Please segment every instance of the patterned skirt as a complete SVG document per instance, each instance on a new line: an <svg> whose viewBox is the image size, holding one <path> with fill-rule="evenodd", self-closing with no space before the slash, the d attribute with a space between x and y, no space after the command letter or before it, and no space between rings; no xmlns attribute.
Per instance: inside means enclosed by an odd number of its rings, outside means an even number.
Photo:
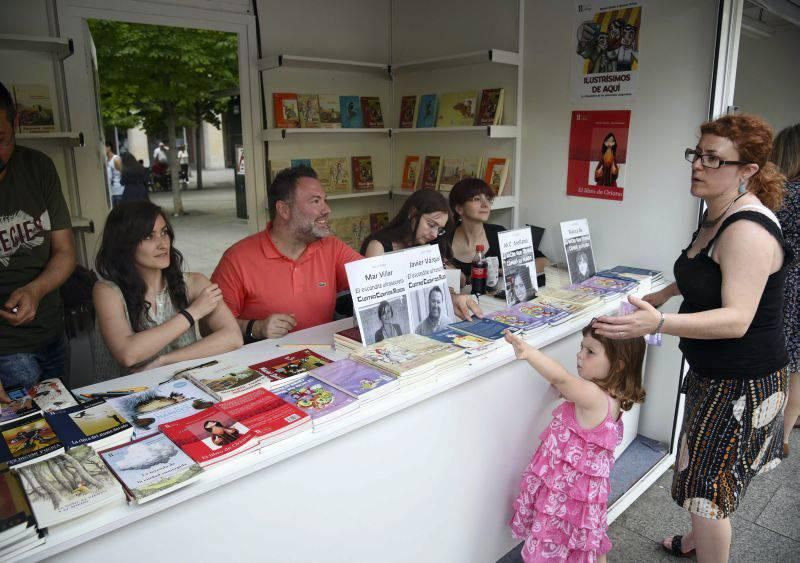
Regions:
<svg viewBox="0 0 800 563"><path fill-rule="evenodd" d="M777 466L781 461L783 437L783 411L788 385L788 370L784 368L767 376L753 380L739 379L720 380L704 378L690 370L680 391L686 394L685 409L672 488L672 496L678 505L699 516L714 519L726 519L736 510L752 478Z"/></svg>

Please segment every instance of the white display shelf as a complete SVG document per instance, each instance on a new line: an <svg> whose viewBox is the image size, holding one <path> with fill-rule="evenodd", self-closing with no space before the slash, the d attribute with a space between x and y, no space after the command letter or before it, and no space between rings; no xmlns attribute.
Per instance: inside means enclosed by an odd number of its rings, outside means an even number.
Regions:
<svg viewBox="0 0 800 563"><path fill-rule="evenodd" d="M312 57L283 54L262 57L258 62L258 70L267 71L282 68L294 68L309 69L354 71L384 74L386 78L390 79L389 65L381 63Z"/></svg>
<svg viewBox="0 0 800 563"><path fill-rule="evenodd" d="M15 34L0 34L0 50L11 50L41 52L50 53L57 56L61 61L73 54L74 48L72 40L67 38L63 38L46 36L35 36Z"/></svg>
<svg viewBox="0 0 800 563"><path fill-rule="evenodd" d="M349 134L390 134L391 130L387 128L270 128L262 131L262 140L267 142L285 140L288 136L305 135L326 135Z"/></svg>
<svg viewBox="0 0 800 563"><path fill-rule="evenodd" d="M39 561L153 515L299 454L439 395L485 374L489 374L515 360L513 348L506 344L487 357L475 359L467 368L441 379L403 387L371 404L367 403L317 432L306 432L241 455L206 469L196 481L185 487L141 505L118 505L95 512L50 529L46 544L25 553L22 561ZM254 343L220 357L244 365L285 354L292 348L279 348L280 344L309 346L313 351L315 341L326 347L321 353L336 361L347 355L328 347L334 333L353 326L353 319L344 319L293 333L284 338ZM140 385L152 386L169 378L176 370L198 364L198 360L190 360L75 390L79 394ZM581 315L525 339L538 348L542 348L581 330L587 321L587 315ZM617 310L620 298L594 307L590 313L594 316L610 314ZM504 302L488 297L480 302L485 311L504 309ZM657 291L662 285L653 285L650 291Z"/></svg>
<svg viewBox="0 0 800 563"><path fill-rule="evenodd" d="M352 192L337 194L330 195L326 198L328 201L333 200L347 199L354 198L373 197L389 195L392 193L391 190L376 190L368 191Z"/></svg>
<svg viewBox="0 0 800 563"><path fill-rule="evenodd" d="M472 126L450 127L412 128L391 128L391 135L400 134L448 133L484 133L491 138L518 138L519 134L519 128L514 125L492 125L488 126Z"/></svg>
<svg viewBox="0 0 800 563"><path fill-rule="evenodd" d="M501 196L494 199L492 206L492 210L512 209L516 207L518 203L517 199L512 195L505 196ZM392 190L392 197L398 196L401 197L407 197L414 193L413 191L398 190ZM440 192L447 198L450 192ZM415 191L422 189L430 189L428 188L419 188Z"/></svg>
<svg viewBox="0 0 800 563"><path fill-rule="evenodd" d="M68 131L66 132L25 133L16 133L16 140L25 142L34 141L45 141L62 143L72 147L84 146L84 137L82 132L72 132Z"/></svg>
<svg viewBox="0 0 800 563"><path fill-rule="evenodd" d="M487 50L475 51L434 58L391 65L391 72L395 74L440 68L486 63L493 63L519 66L521 59L519 53L495 49L489 49Z"/></svg>

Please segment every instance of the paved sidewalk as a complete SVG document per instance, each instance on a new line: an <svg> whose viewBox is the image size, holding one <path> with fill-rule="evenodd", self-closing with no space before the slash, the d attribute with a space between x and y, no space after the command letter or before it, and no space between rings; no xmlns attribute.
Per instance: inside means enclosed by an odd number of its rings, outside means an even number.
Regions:
<svg viewBox="0 0 800 563"><path fill-rule="evenodd" d="M204 186L202 190L195 190L194 173L191 177L188 190L182 192L183 207L188 214L180 217L169 217L177 235L175 244L184 256L186 270L198 272L210 276L225 250L235 242L249 235L247 221L236 217L233 169L222 170L205 170L203 174ZM150 193L150 199L171 215L173 207L172 192Z"/></svg>

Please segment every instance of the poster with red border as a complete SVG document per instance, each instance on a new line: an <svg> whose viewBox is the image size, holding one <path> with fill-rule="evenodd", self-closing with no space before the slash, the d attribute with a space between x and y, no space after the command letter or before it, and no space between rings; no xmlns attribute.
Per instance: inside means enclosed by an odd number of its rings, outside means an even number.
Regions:
<svg viewBox="0 0 800 563"><path fill-rule="evenodd" d="M623 197L627 164L628 135L630 122L630 110L610 110L608 111L573 111L571 121L567 182L567 195L621 201Z"/></svg>

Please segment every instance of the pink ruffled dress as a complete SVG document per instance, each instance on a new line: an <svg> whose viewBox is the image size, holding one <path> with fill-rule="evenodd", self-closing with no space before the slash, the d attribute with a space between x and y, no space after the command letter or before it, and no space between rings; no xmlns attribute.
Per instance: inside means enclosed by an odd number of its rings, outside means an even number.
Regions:
<svg viewBox="0 0 800 563"><path fill-rule="evenodd" d="M621 442L623 430L622 420L613 420L611 401L609 397L609 410L605 419L593 429L582 428L576 419L574 403L566 401L553 410L553 420L540 436L541 443L521 478L519 495L513 504L514 514L510 523L514 538L525 540L521 554L526 563L537 561L593 562L611 549L611 542L607 535L607 510L606 503L610 489L609 476L614 464L614 449Z"/></svg>

